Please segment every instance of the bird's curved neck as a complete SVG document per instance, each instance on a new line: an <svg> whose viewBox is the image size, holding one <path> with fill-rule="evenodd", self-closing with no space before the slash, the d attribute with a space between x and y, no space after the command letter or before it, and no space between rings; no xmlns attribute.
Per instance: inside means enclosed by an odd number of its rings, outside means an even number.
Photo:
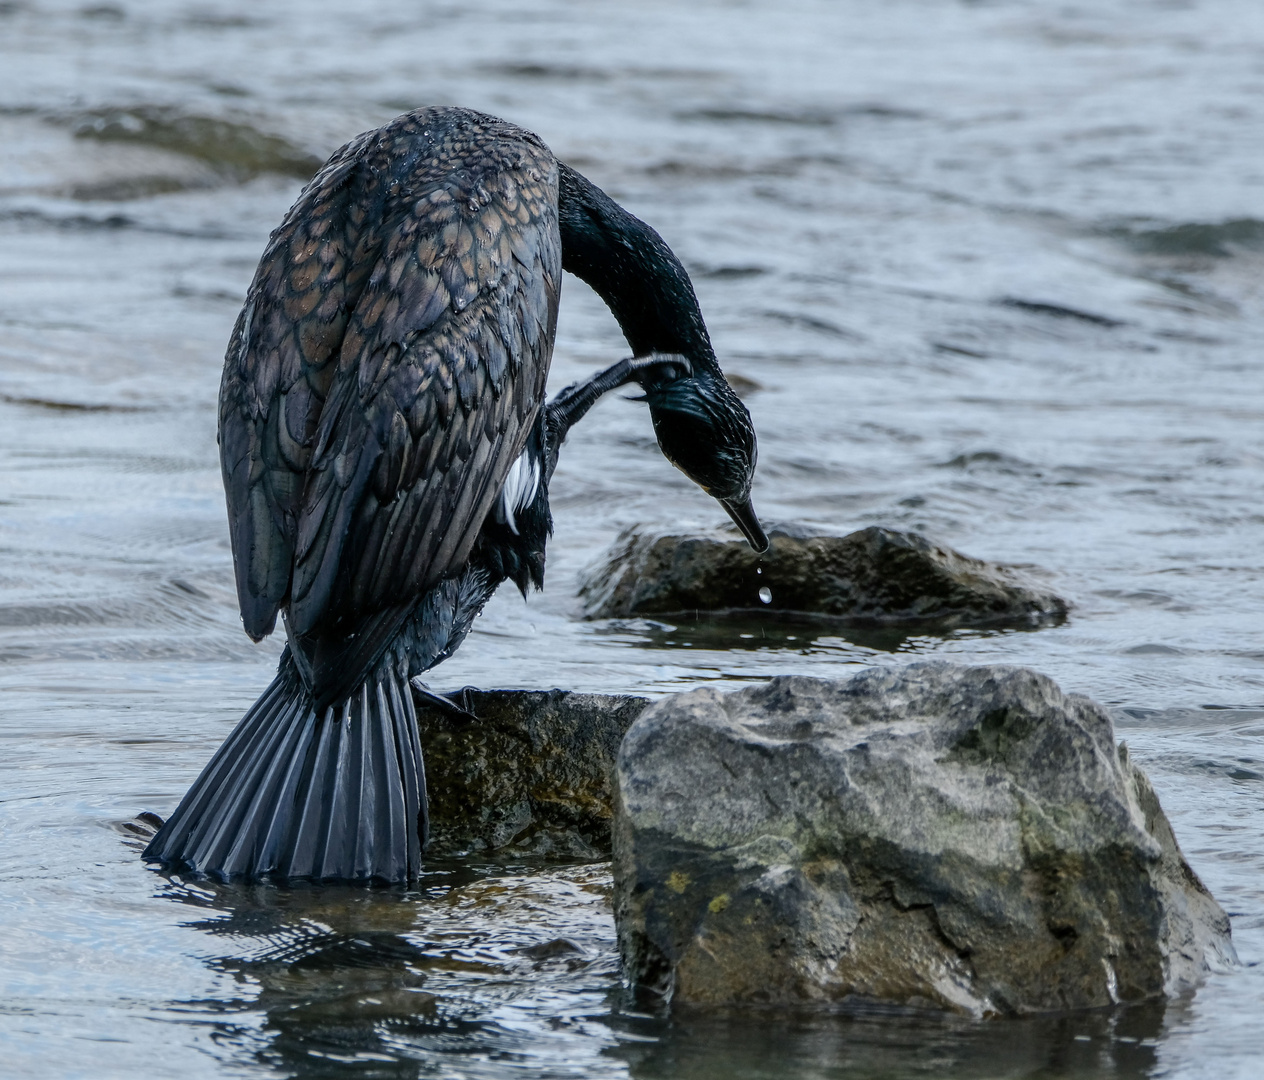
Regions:
<svg viewBox="0 0 1264 1080"><path fill-rule="evenodd" d="M561 235L563 268L582 279L599 294L612 311L636 357L655 352L683 354L701 369L719 370L690 279L682 264L656 231L618 205L611 198L576 171L560 163L559 220Z"/></svg>

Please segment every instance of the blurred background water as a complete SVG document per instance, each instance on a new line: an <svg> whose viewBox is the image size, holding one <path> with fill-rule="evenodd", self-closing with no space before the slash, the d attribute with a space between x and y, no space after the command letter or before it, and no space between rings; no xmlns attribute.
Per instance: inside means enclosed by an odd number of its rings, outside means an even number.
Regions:
<svg viewBox="0 0 1264 1080"><path fill-rule="evenodd" d="M1264 1043L1264 637L1264 384L1258 370L1264 335L1264 7L1255 0L978 0L703 0L612 5L583 0L208 3L4 1L0 7L0 1073L13 1076L838 1077L1255 1076ZM278 645L250 646L237 619L215 444L215 400L223 348L264 241L315 166L342 141L402 111L432 102L469 105L520 122L662 233L690 269L722 363L743 378L761 442L756 504L765 518L847 531L875 523L922 531L969 554L1030 567L1076 605L1065 624L1040 630L883 638L821 630L795 641L578 621L575 581L627 525L716 525L716 509L661 459L643 407L608 400L572 435L553 485L556 531L544 595L500 595L434 683L662 692L794 671L830 676L929 656L1030 665L1112 706L1135 757L1150 773L1190 860L1231 914L1243 969L1217 975L1192 999L1114 1013L987 1024L875 1013L655 1017L634 1012L621 995L605 865L434 864L416 891L229 889L148 872L122 823L142 808L166 813L270 676ZM556 388L625 354L617 326L591 291L567 278L551 383Z"/></svg>

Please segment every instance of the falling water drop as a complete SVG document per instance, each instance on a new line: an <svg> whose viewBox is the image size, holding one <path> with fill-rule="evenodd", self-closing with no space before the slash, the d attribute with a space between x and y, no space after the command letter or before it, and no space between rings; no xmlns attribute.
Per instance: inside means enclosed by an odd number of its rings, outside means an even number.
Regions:
<svg viewBox="0 0 1264 1080"><path fill-rule="evenodd" d="M758 594L761 601L765 604L771 604L772 595L771 591L766 585L765 587L761 587Z"/></svg>
<svg viewBox="0 0 1264 1080"><path fill-rule="evenodd" d="M757 573L758 575L762 575L762 567L757 567Z"/></svg>

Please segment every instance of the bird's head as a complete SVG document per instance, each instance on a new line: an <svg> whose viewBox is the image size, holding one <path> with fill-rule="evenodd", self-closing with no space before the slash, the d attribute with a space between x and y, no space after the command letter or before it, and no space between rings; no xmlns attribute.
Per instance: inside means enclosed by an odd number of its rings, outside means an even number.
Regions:
<svg viewBox="0 0 1264 1080"><path fill-rule="evenodd" d="M692 364L684 355L660 354L662 360L638 375L648 403L658 444L669 461L720 503L756 552L763 553L771 546L752 507L750 495L757 455L756 437L749 413L717 367Z"/></svg>

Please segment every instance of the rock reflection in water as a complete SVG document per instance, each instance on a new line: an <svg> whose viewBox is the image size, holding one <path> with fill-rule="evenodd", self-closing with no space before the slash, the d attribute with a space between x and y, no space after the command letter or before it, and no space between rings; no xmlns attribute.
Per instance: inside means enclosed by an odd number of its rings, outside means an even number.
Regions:
<svg viewBox="0 0 1264 1080"><path fill-rule="evenodd" d="M646 1021L628 1025L648 1040L622 1043L612 1056L626 1062L634 1080L663 1080L686 1077L690 1080L780 1080L785 1077L827 1077L831 1080L868 1080L875 1077L927 1077L972 1080L1027 1077L1111 1077L1118 1080L1149 1077L1158 1063L1153 1040L1162 1031L1165 1007L1161 1002L1119 1010L996 1022L969 1022L933 1014L870 1009L836 1012L735 1010L722 1015L683 1011L668 1024Z"/></svg>
<svg viewBox="0 0 1264 1080"><path fill-rule="evenodd" d="M702 650L792 650L806 655L823 651L862 654L929 653L949 641L970 641L1016 634L1030 634L1049 626L1060 625L1065 619L1054 616L1041 623L1004 629L949 629L919 626L875 626L853 625L844 620L794 611L763 614L737 612L720 614L694 613L685 617L675 616L670 622L648 619L622 619L605 621L595 628L600 636L647 649L675 650L684 647Z"/></svg>

